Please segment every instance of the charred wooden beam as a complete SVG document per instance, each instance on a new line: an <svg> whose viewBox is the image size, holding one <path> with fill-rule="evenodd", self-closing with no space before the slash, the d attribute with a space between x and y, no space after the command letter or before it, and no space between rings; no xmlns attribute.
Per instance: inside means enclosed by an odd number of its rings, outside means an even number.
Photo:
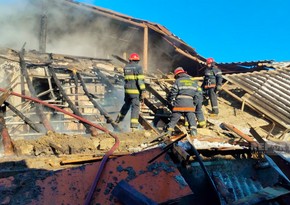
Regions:
<svg viewBox="0 0 290 205"><path fill-rule="evenodd" d="M50 65L51 67L58 68L64 70L66 70L70 68L75 68L78 72L85 73L89 74L91 72L91 68L95 66L97 65L95 64L102 63L108 65L113 66L112 59L96 58L80 56L76 56L59 54L44 53L33 50L34 51L27 51L25 52L25 56L23 56L23 60L25 60L26 66L28 68L38 66L46 66ZM17 51L10 49L0 49L0 58L15 62L20 62L19 55ZM25 96L25 93L21 93L24 94ZM102 70L101 67L100 70Z"/></svg>
<svg viewBox="0 0 290 205"><path fill-rule="evenodd" d="M129 63L128 62L128 61L116 55L112 55L112 56L121 62L125 64Z"/></svg>
<svg viewBox="0 0 290 205"><path fill-rule="evenodd" d="M46 52L46 46L47 30L47 15L45 14L44 13L41 17L40 25L40 29L39 44L39 51L43 53Z"/></svg>
<svg viewBox="0 0 290 205"><path fill-rule="evenodd" d="M185 165L187 165L189 162L190 158L190 154L186 152L183 148L175 144L174 145L172 151L180 162Z"/></svg>
<svg viewBox="0 0 290 205"><path fill-rule="evenodd" d="M156 114L156 118L153 120L153 124L156 125L157 125L158 121L161 120L165 123L168 123L170 121L170 117L171 113L169 115L168 112L169 110L167 111L164 110L168 108L160 107L158 107L152 102L147 98L145 98L144 101L145 105L152 111ZM154 90L152 94L160 97L160 99L162 99L167 102L158 92L153 89ZM180 127L177 125L174 127L180 132L182 132ZM167 113L163 116L165 117L161 117L161 115L165 113L165 112ZM149 91L151 90L149 87L147 91L151 92Z"/></svg>
<svg viewBox="0 0 290 205"><path fill-rule="evenodd" d="M76 70L73 70L72 75L73 80L75 85L74 93L77 94L78 94L78 79L77 75ZM75 95L75 105L78 106L79 106L79 104L78 99L79 101L78 95ZM73 93L72 91L71 93Z"/></svg>
<svg viewBox="0 0 290 205"><path fill-rule="evenodd" d="M146 130L152 130L156 133L159 134L159 132L155 127L150 124L152 123L150 123L144 118L142 114L139 114L139 122L145 129Z"/></svg>
<svg viewBox="0 0 290 205"><path fill-rule="evenodd" d="M21 70L22 74L23 75L25 79L30 92L32 97L37 98L37 95L28 73L25 60L24 59L25 50L24 49L24 45L23 47L19 53L19 57ZM42 122L44 127L45 127L46 131L53 131L53 129L46 116L44 115L43 110L43 106L40 104L35 104L36 112L40 118Z"/></svg>
<svg viewBox="0 0 290 205"><path fill-rule="evenodd" d="M48 66L48 69L50 74L54 80L54 81L60 92L62 96L68 104L70 108L74 113L75 114L83 118L84 118L80 111L77 108L70 99L65 92L65 91L62 86L54 71L52 67ZM85 127L86 128L86 132L91 132L92 137L97 135L97 129L91 126L86 123L82 122L82 123Z"/></svg>
<svg viewBox="0 0 290 205"><path fill-rule="evenodd" d="M100 70L101 69L95 68L93 68L93 71L97 73L97 76L101 78L101 80L105 85L106 83L107 88L110 90L115 90L115 87L114 86L109 80Z"/></svg>
<svg viewBox="0 0 290 205"><path fill-rule="evenodd" d="M221 126L224 127L229 130L232 131L241 137L248 142L249 142L252 147L258 147L260 146L258 142L257 144L256 140L255 142L253 138L245 134L234 126L226 123L221 123Z"/></svg>
<svg viewBox="0 0 290 205"><path fill-rule="evenodd" d="M168 101L155 90L150 84L146 83L146 90L152 94L164 105L168 105L170 109L171 109L171 107L173 106L169 105Z"/></svg>
<svg viewBox="0 0 290 205"><path fill-rule="evenodd" d="M81 84L86 96L89 98L90 102L92 102L95 108L96 108L100 111L101 115L103 115L107 121L107 123L110 123L113 127L113 128L117 130L121 130L121 129L118 124L113 121L113 120L105 110L98 102L94 100L92 96L89 92L82 77L78 72L77 75L77 76L81 83Z"/></svg>
<svg viewBox="0 0 290 205"><path fill-rule="evenodd" d="M15 107L9 103L7 102L5 102L5 105L13 112L18 116L27 124L34 130L39 133L40 131L34 124L32 121L33 120L31 120L25 116Z"/></svg>
<svg viewBox="0 0 290 205"><path fill-rule="evenodd" d="M152 159L148 161L148 163L152 163L154 161L169 150L170 149L173 147L174 143L175 143L181 140L187 136L188 135L183 133L181 134L175 137L177 138L171 142L164 147L162 151L163 152L161 152L153 158Z"/></svg>

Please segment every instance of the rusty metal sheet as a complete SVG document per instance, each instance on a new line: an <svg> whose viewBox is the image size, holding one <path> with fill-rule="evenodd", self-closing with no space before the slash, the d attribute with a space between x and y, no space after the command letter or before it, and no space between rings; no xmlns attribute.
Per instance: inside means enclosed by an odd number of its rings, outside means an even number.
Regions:
<svg viewBox="0 0 290 205"><path fill-rule="evenodd" d="M156 148L142 152L109 160L106 165L98 183L91 202L93 204L119 204L111 193L114 187L122 180L124 180L138 191L157 203L162 203L167 201L177 199L192 194L191 190L172 161L170 159L168 155L163 155L154 161L154 163L148 164L148 161L161 152L162 148ZM34 183L33 188L28 189L28 182L26 182L26 188L18 183L27 175L32 174L33 170L29 173L21 174L23 175L0 179L0 185L2 190L10 190L17 187L17 194L23 196L22 200L27 204L83 204L100 165L99 161L85 166L52 172L47 172L44 174L38 174L34 178L30 176L30 183ZM5 200L12 202L15 195L9 197Z"/></svg>

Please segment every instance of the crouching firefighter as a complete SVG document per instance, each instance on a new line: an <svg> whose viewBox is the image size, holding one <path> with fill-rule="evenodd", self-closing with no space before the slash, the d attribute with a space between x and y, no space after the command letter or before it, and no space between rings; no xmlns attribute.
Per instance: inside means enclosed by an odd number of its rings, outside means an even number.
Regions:
<svg viewBox="0 0 290 205"><path fill-rule="evenodd" d="M182 115L184 115L189 124L190 135L195 136L197 135L197 128L195 112L196 103L194 102L196 94L198 89L198 85L196 81L191 78L184 70L182 67L179 67L174 70L174 76L176 80L172 86L169 93L167 97L168 102L170 102L172 106L172 114L169 123L164 127L164 131L170 135L174 130L175 125L177 124Z"/></svg>
<svg viewBox="0 0 290 205"><path fill-rule="evenodd" d="M213 58L208 58L206 62L207 66L207 67L205 70L204 79L202 84L202 88L204 91L205 95L209 97L210 103L211 103L212 113L217 115L219 113L217 97L217 91L219 91L221 90L222 80L223 82L222 74L221 70L217 67L215 62Z"/></svg>
<svg viewBox="0 0 290 205"><path fill-rule="evenodd" d="M124 86L125 96L124 101L125 101L115 121L117 123L121 122L125 117L131 106L131 116L130 125L131 131L138 129L139 121L138 123L140 108L140 104L143 99L145 88L144 78L143 71L142 67L138 64L140 60L140 56L136 53L132 53L129 58L129 62L124 68L124 78L125 82Z"/></svg>

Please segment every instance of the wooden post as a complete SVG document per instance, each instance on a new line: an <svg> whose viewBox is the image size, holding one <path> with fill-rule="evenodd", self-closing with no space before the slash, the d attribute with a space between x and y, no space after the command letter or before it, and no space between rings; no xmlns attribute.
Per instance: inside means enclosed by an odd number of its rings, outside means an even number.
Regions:
<svg viewBox="0 0 290 205"><path fill-rule="evenodd" d="M148 69L148 27L146 27L148 26L144 27L144 39L143 54L143 67L144 73L147 73Z"/></svg>
<svg viewBox="0 0 290 205"><path fill-rule="evenodd" d="M47 17L44 13L41 17L40 23L40 27L39 42L39 51L43 53L47 52L46 51L46 46L47 30Z"/></svg>

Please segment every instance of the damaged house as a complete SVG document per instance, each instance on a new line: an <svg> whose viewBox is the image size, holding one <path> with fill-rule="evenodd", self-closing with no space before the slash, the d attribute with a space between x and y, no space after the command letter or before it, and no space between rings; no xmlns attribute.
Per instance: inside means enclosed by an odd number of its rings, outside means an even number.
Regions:
<svg viewBox="0 0 290 205"><path fill-rule="evenodd" d="M176 135L166 138L161 135L163 126L168 122L171 113L167 106L166 95L174 80L172 74L174 68L181 66L191 75L198 80L202 80L206 59L198 54L194 49L161 25L97 7L67 0L57 1L40 1L26 0L12 6L7 3L1 13L0 50L0 72L2 77L0 81L1 123L1 143L0 204L204 204L289 204L289 179L290 175L288 149L290 118L289 101L290 63L265 60L254 62L218 63L224 75L223 89L219 95L219 104L221 112L218 118L211 118L208 112L209 108L205 104L204 113L207 119L207 128L199 128L200 138L192 140L187 134L187 129L182 120L176 127ZM115 124L114 120L123 102L123 68L131 52L140 53L142 65L144 69L147 94L139 116L140 130L133 133L128 132L128 123Z"/></svg>

